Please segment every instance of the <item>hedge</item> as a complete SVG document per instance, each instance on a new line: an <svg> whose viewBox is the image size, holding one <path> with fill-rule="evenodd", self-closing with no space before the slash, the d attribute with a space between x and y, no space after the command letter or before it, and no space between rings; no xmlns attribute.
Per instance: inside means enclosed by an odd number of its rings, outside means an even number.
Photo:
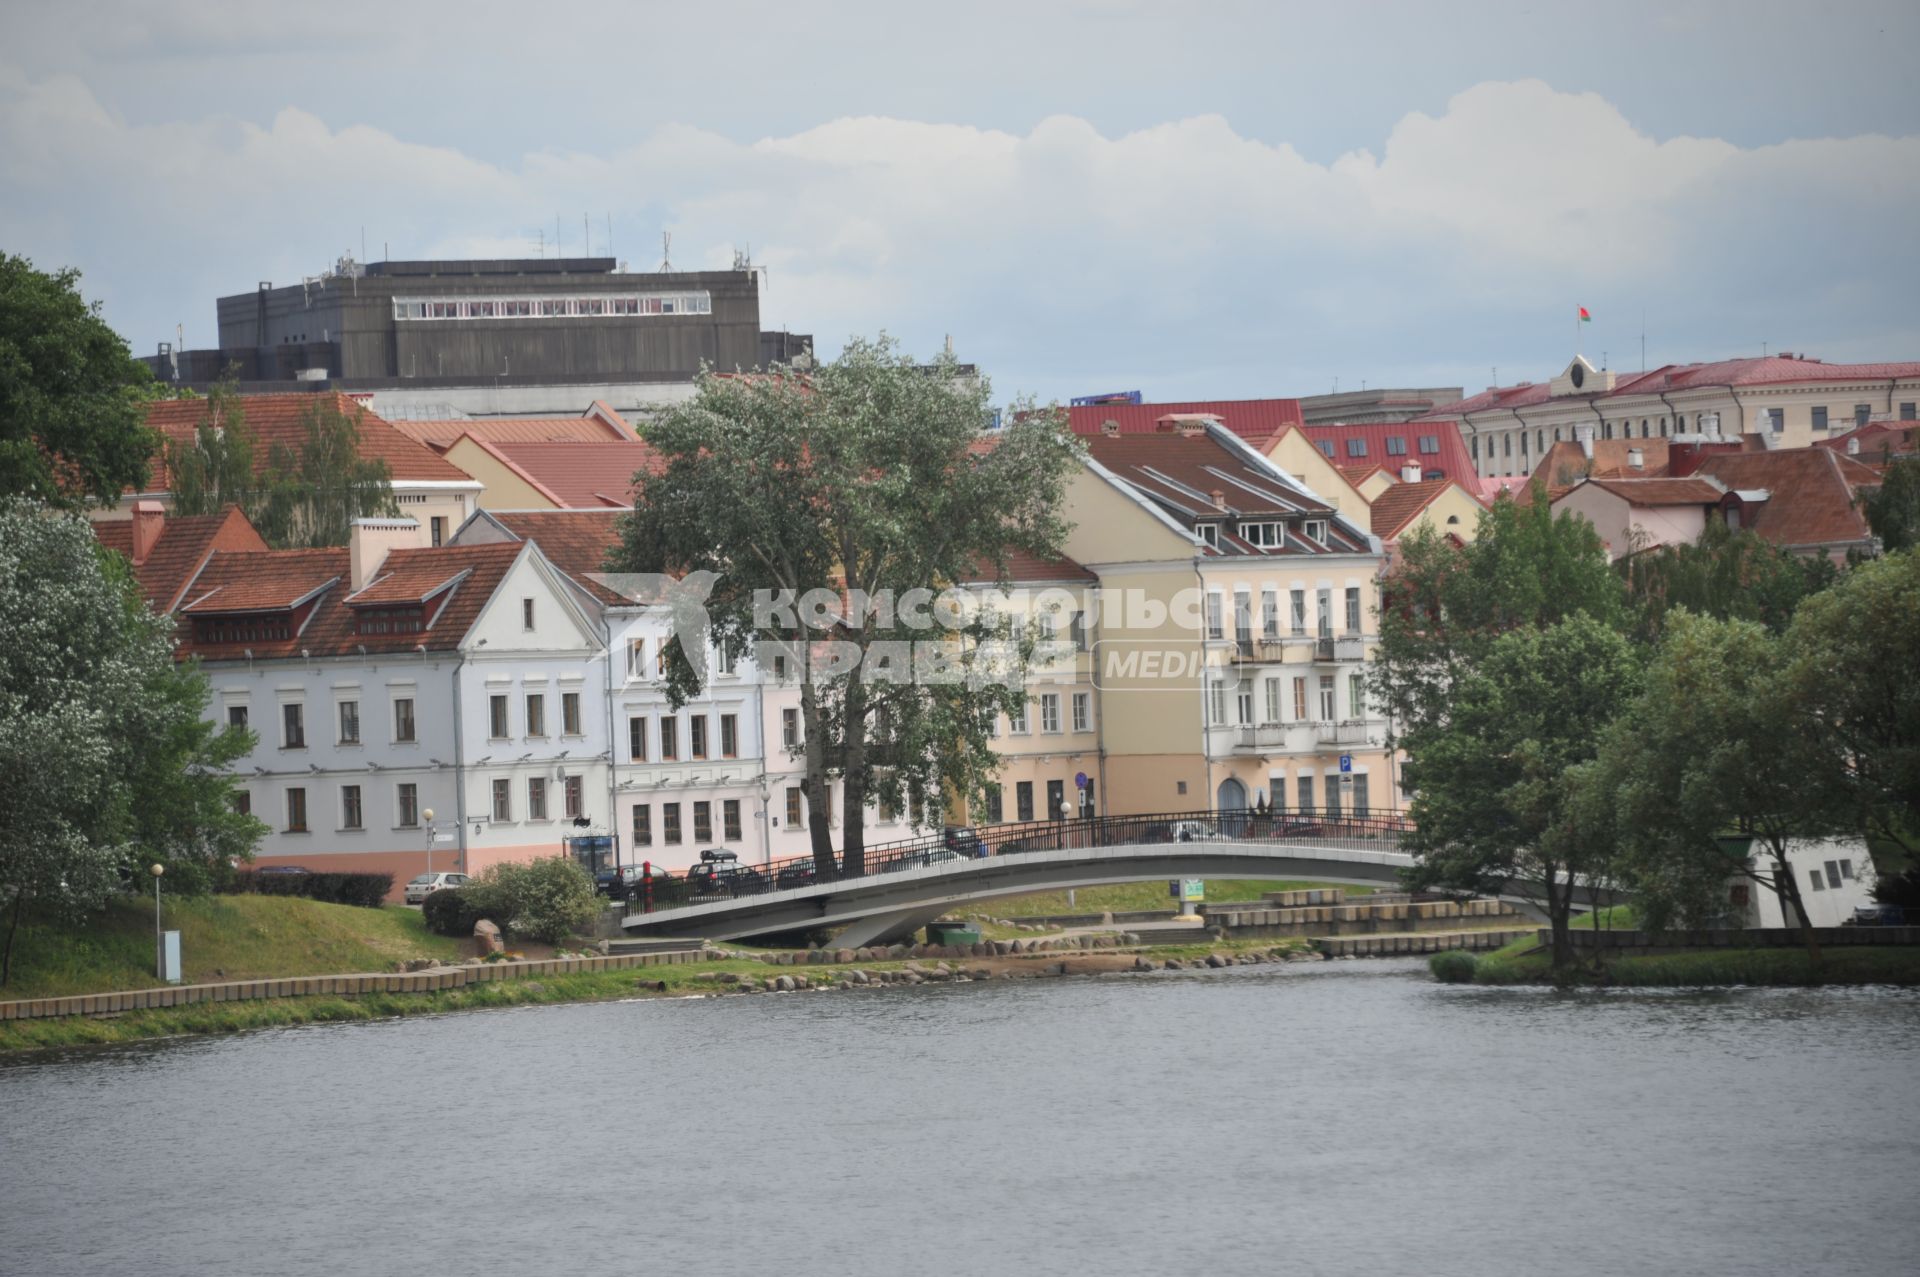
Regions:
<svg viewBox="0 0 1920 1277"><path fill-rule="evenodd" d="M393 888L393 875L389 873L351 873L329 872L297 874L242 871L234 874L231 883L222 890L231 894L253 894L302 897L322 902L373 908L382 907Z"/></svg>
<svg viewBox="0 0 1920 1277"><path fill-rule="evenodd" d="M490 914L481 908L482 902L467 888L441 888L429 894L423 901L423 916L426 927L437 934L456 937L469 937L473 935L474 923Z"/></svg>

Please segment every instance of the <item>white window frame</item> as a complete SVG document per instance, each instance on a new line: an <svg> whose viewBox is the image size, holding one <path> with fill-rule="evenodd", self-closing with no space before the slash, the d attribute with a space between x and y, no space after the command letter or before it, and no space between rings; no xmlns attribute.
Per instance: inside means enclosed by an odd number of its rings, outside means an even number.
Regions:
<svg viewBox="0 0 1920 1277"><path fill-rule="evenodd" d="M1072 692L1071 708L1073 729L1074 733L1084 733L1091 730L1091 700L1090 693L1082 691Z"/></svg>
<svg viewBox="0 0 1920 1277"><path fill-rule="evenodd" d="M1043 734L1059 734L1061 730L1061 709L1059 693L1042 693L1039 698L1041 730Z"/></svg>

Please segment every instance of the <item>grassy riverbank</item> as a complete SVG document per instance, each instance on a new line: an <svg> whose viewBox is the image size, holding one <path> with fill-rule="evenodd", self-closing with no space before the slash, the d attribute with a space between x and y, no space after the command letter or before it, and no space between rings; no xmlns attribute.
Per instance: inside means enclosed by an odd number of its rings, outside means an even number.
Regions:
<svg viewBox="0 0 1920 1277"><path fill-rule="evenodd" d="M1803 948L1706 949L1674 954L1615 958L1602 973L1586 973L1588 982L1616 987L1682 988L1691 987L1853 985L1876 984L1920 986L1920 946L1851 946L1827 948L1817 970ZM1489 985L1551 984L1550 955L1529 937L1477 958L1472 970L1472 983Z"/></svg>
<svg viewBox="0 0 1920 1277"><path fill-rule="evenodd" d="M428 933L418 910L392 906L376 909L321 903L293 897L229 895L165 901L165 927L181 931L185 983L274 978L392 969L396 961L417 958L457 959L471 952L471 944ZM11 979L0 990L0 999L31 999L156 987L152 899L120 898L77 925L24 918L14 943Z"/></svg>

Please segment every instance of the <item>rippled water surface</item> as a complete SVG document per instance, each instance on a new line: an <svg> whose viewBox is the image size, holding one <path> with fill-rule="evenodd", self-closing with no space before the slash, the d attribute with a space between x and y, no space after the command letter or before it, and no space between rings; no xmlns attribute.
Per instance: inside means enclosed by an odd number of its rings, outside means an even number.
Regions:
<svg viewBox="0 0 1920 1277"><path fill-rule="evenodd" d="M1412 963L1355 963L809 995L566 1006L287 1030L37 1058L0 1065L0 1272L24 1274L1176 1273L1911 1273L1920 1265L1920 1129L1911 1106L1920 1072L1920 995L1887 989L1581 995L1436 986Z"/></svg>

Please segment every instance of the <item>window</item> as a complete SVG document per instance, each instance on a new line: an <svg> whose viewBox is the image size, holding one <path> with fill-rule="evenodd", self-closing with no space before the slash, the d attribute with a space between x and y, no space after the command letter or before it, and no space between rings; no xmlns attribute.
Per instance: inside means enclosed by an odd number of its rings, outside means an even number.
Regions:
<svg viewBox="0 0 1920 1277"><path fill-rule="evenodd" d="M657 649L654 662L656 676L662 679L666 678L669 670L670 654L669 642L663 640Z"/></svg>
<svg viewBox="0 0 1920 1277"><path fill-rule="evenodd" d="M1216 726L1223 725L1227 722L1226 713L1226 683L1222 680L1214 680L1209 683L1209 724Z"/></svg>
<svg viewBox="0 0 1920 1277"><path fill-rule="evenodd" d="M1771 433L1783 433L1785 425L1785 415L1784 408L1773 408L1768 410Z"/></svg>
<svg viewBox="0 0 1920 1277"><path fill-rule="evenodd" d="M445 539L446 521L445 516L432 516L430 520L430 531L431 545L436 547L442 545Z"/></svg>
<svg viewBox="0 0 1920 1277"><path fill-rule="evenodd" d="M566 819L575 819L583 815L583 777L576 775L565 778L563 798L564 806L563 811Z"/></svg>
<svg viewBox="0 0 1920 1277"><path fill-rule="evenodd" d="M397 825L405 829L419 826L419 812L417 786L415 783L401 783L396 786Z"/></svg>
<svg viewBox="0 0 1920 1277"><path fill-rule="evenodd" d="M1047 785L1047 798L1048 808L1045 814L1047 819L1065 818L1067 810L1064 800L1064 780L1048 780Z"/></svg>
<svg viewBox="0 0 1920 1277"><path fill-rule="evenodd" d="M629 679L633 679L645 677L646 669L645 638L635 638L628 641L627 650L627 674Z"/></svg>
<svg viewBox="0 0 1920 1277"><path fill-rule="evenodd" d="M1024 823L1034 820L1034 790L1032 781L1018 781L1016 785L1016 819Z"/></svg>
<svg viewBox="0 0 1920 1277"><path fill-rule="evenodd" d="M1341 814L1341 791L1340 780L1338 776L1330 776L1326 778L1325 791L1325 809L1328 815L1335 819L1339 818Z"/></svg>
<svg viewBox="0 0 1920 1277"><path fill-rule="evenodd" d="M1349 676L1349 718L1356 721L1365 719L1365 680L1363 675L1355 673Z"/></svg>
<svg viewBox="0 0 1920 1277"><path fill-rule="evenodd" d="M1871 420L1871 405L1864 403L1854 404L1853 414L1855 428L1865 426Z"/></svg>
<svg viewBox="0 0 1920 1277"><path fill-rule="evenodd" d="M1206 638L1216 640L1223 638L1223 596L1218 592L1209 592L1206 599Z"/></svg>
<svg viewBox="0 0 1920 1277"><path fill-rule="evenodd" d="M1241 538L1254 546L1270 548L1282 546L1284 542L1283 524L1276 522L1243 522L1238 525Z"/></svg>
<svg viewBox="0 0 1920 1277"><path fill-rule="evenodd" d="M645 761L647 757L647 718L639 716L629 716L629 752L631 761Z"/></svg>
<svg viewBox="0 0 1920 1277"><path fill-rule="evenodd" d="M783 744L789 748L797 748L800 744L800 714L798 708L783 708L782 713L782 726Z"/></svg>
<svg viewBox="0 0 1920 1277"><path fill-rule="evenodd" d="M548 817L546 795L546 780L542 776L528 779L527 816L530 821L545 821Z"/></svg>
<svg viewBox="0 0 1920 1277"><path fill-rule="evenodd" d="M1282 717L1282 698L1281 681L1277 676L1264 679L1265 701L1265 710L1264 721L1270 723L1279 723Z"/></svg>
<svg viewBox="0 0 1920 1277"><path fill-rule="evenodd" d="M1355 818L1364 819L1370 814L1370 800L1367 774L1351 773L1351 783L1352 811Z"/></svg>
<svg viewBox="0 0 1920 1277"><path fill-rule="evenodd" d="M707 843L713 841L711 802L706 800L692 802L693 832L694 842Z"/></svg>
<svg viewBox="0 0 1920 1277"><path fill-rule="evenodd" d="M493 695L489 697L490 719L490 739L505 740L509 733L509 722L508 699L507 695Z"/></svg>
<svg viewBox="0 0 1920 1277"><path fill-rule="evenodd" d="M1828 408L1824 406L1816 406L1811 409L1812 417L1812 430L1824 430L1829 429Z"/></svg>
<svg viewBox="0 0 1920 1277"><path fill-rule="evenodd" d="M251 815L251 793L243 788L231 792L229 796L229 803L231 810L238 814L245 815Z"/></svg>
<svg viewBox="0 0 1920 1277"><path fill-rule="evenodd" d="M1476 434L1469 439L1470 449L1470 456L1473 461L1478 462L1479 458L1478 438Z"/></svg>
<svg viewBox="0 0 1920 1277"><path fill-rule="evenodd" d="M1083 733L1091 730L1090 719L1090 692L1073 692L1072 697L1072 730L1077 733Z"/></svg>
<svg viewBox="0 0 1920 1277"><path fill-rule="evenodd" d="M1347 455L1351 458L1362 458L1367 456L1367 447L1364 439L1350 437L1347 441Z"/></svg>
<svg viewBox="0 0 1920 1277"><path fill-rule="evenodd" d="M1329 440L1320 440L1317 445L1322 454L1330 459L1335 457L1335 445L1333 441Z"/></svg>
<svg viewBox="0 0 1920 1277"><path fill-rule="evenodd" d="M1265 639L1276 640L1279 636L1279 607L1277 590L1270 587L1262 591L1262 632Z"/></svg>
<svg viewBox="0 0 1920 1277"><path fill-rule="evenodd" d="M410 697L394 699L393 706L394 737L395 743L413 743L416 739L416 731L414 709L414 700Z"/></svg>
<svg viewBox="0 0 1920 1277"><path fill-rule="evenodd" d="M343 745L360 744L360 734L358 708L358 701L340 701L337 708L339 733L337 742Z"/></svg>
<svg viewBox="0 0 1920 1277"><path fill-rule="evenodd" d="M1317 591L1318 625L1318 637L1324 639L1333 637L1333 623L1331 605L1331 587L1322 587Z"/></svg>
<svg viewBox="0 0 1920 1277"><path fill-rule="evenodd" d="M529 631L535 629L535 600L531 598L523 598L522 605L523 629Z"/></svg>
<svg viewBox="0 0 1920 1277"><path fill-rule="evenodd" d="M1237 590L1234 597L1236 642L1243 648L1250 647L1252 638L1252 606L1250 593L1243 590Z"/></svg>
<svg viewBox="0 0 1920 1277"><path fill-rule="evenodd" d="M1001 786L997 784L988 784L985 793L987 822L995 824L1004 822L1004 798Z"/></svg>
<svg viewBox="0 0 1920 1277"><path fill-rule="evenodd" d="M286 792L286 812L287 820L285 832L306 832L308 828L307 821L305 788L291 786Z"/></svg>
<svg viewBox="0 0 1920 1277"><path fill-rule="evenodd" d="M1821 869L1817 867L1809 871L1812 890L1818 892L1825 890L1825 884Z"/></svg>
<svg viewBox="0 0 1920 1277"><path fill-rule="evenodd" d="M247 729L249 722L249 706L243 705L228 705L227 710L228 727L243 730Z"/></svg>
<svg viewBox="0 0 1920 1277"><path fill-rule="evenodd" d="M691 758L704 760L708 754L708 717L704 714L694 714L689 717L689 741Z"/></svg>
<svg viewBox="0 0 1920 1277"><path fill-rule="evenodd" d="M1408 451L1405 437L1397 436L1388 436L1385 441L1385 450L1388 456L1405 456Z"/></svg>
<svg viewBox="0 0 1920 1277"><path fill-rule="evenodd" d="M1337 719L1335 681L1333 675L1320 675L1319 680L1319 722L1333 722Z"/></svg>
<svg viewBox="0 0 1920 1277"><path fill-rule="evenodd" d="M681 813L680 803L662 803L662 839L665 844L676 845L682 843Z"/></svg>
<svg viewBox="0 0 1920 1277"><path fill-rule="evenodd" d="M633 806L631 820L631 841L635 847L650 846L652 842L651 804L640 803Z"/></svg>
<svg viewBox="0 0 1920 1277"><path fill-rule="evenodd" d="M788 827L799 827L802 823L802 791L799 786L787 787L785 798L785 817Z"/></svg>
<svg viewBox="0 0 1920 1277"><path fill-rule="evenodd" d="M582 734L580 707L580 692L567 692L562 694L562 734L569 736L578 736Z"/></svg>
<svg viewBox="0 0 1920 1277"><path fill-rule="evenodd" d="M715 647L713 666L716 674L722 676L732 676L735 672L736 667L734 654L724 646Z"/></svg>
<svg viewBox="0 0 1920 1277"><path fill-rule="evenodd" d="M1841 879L1851 882L1854 878L1853 867L1850 859L1840 859L1838 863Z"/></svg>
<svg viewBox="0 0 1920 1277"><path fill-rule="evenodd" d="M1511 457L1512 453L1512 435L1508 433L1501 436L1503 456ZM1611 437L1609 432L1607 437Z"/></svg>
<svg viewBox="0 0 1920 1277"><path fill-rule="evenodd" d="M673 761L678 759L678 720L676 716L663 716L660 725L660 753L663 760Z"/></svg>
<svg viewBox="0 0 1920 1277"><path fill-rule="evenodd" d="M1304 523L1304 533L1307 539L1317 544L1326 545L1328 524L1323 520L1309 520Z"/></svg>
<svg viewBox="0 0 1920 1277"><path fill-rule="evenodd" d="M1345 592L1346 614L1346 626L1348 634L1361 634L1363 629L1362 622L1361 591L1359 587L1347 587Z"/></svg>
<svg viewBox="0 0 1920 1277"><path fill-rule="evenodd" d="M1294 635L1303 636L1306 632L1306 607L1304 589L1297 589L1290 590L1291 618L1291 630Z"/></svg>
<svg viewBox="0 0 1920 1277"><path fill-rule="evenodd" d="M722 804L723 826L723 838L728 841L740 841L743 837L741 819L741 808L739 799L725 799Z"/></svg>
<svg viewBox="0 0 1920 1277"><path fill-rule="evenodd" d="M1041 732L1051 734L1057 734L1061 731L1060 696L1056 693L1042 693L1039 698L1041 722Z"/></svg>
<svg viewBox="0 0 1920 1277"><path fill-rule="evenodd" d="M1297 802L1301 810L1312 811L1315 805L1314 778L1309 774L1302 774L1297 779L1296 784L1298 797Z"/></svg>
<svg viewBox="0 0 1920 1277"><path fill-rule="evenodd" d="M1219 542L1219 524L1209 522L1197 524L1196 529L1201 541L1212 548L1218 548Z"/></svg>
<svg viewBox="0 0 1920 1277"><path fill-rule="evenodd" d="M510 781L506 779L494 779L491 784L492 806L492 820L505 823L512 820Z"/></svg>
<svg viewBox="0 0 1920 1277"><path fill-rule="evenodd" d="M1238 688L1236 697L1238 714L1238 722L1242 724L1252 724L1254 720L1254 702L1252 684L1244 684Z"/></svg>
<svg viewBox="0 0 1920 1277"><path fill-rule="evenodd" d="M738 756L738 735L737 714L721 714L720 719L720 755L725 758L734 758Z"/></svg>
<svg viewBox="0 0 1920 1277"><path fill-rule="evenodd" d="M1017 711L1009 714L1009 730L1011 734L1024 735L1029 732L1029 725L1027 705L1023 700Z"/></svg>
<svg viewBox="0 0 1920 1277"><path fill-rule="evenodd" d="M1920 405L1915 402L1902 402L1899 406L1899 419L1903 421L1915 421L1917 416L1917 409Z"/></svg>
<svg viewBox="0 0 1920 1277"><path fill-rule="evenodd" d="M1437 455L1440 449L1437 436L1419 436L1418 450L1421 455Z"/></svg>
<svg viewBox="0 0 1920 1277"><path fill-rule="evenodd" d="M1824 867L1828 886L1833 889L1839 889L1842 880L1836 861L1826 861Z"/></svg>
<svg viewBox="0 0 1920 1277"><path fill-rule="evenodd" d="M774 665L773 669L775 680L784 682L788 676L788 666L786 653L777 652L774 657Z"/></svg>
<svg viewBox="0 0 1920 1277"><path fill-rule="evenodd" d="M363 829L361 787L357 785L344 785L341 790L341 828L346 831Z"/></svg>
<svg viewBox="0 0 1920 1277"><path fill-rule="evenodd" d="M304 706L297 702L283 704L283 732L282 749L296 749L305 747L304 724Z"/></svg>
<svg viewBox="0 0 1920 1277"><path fill-rule="evenodd" d="M527 694L525 706L526 710L526 736L532 738L543 738L546 734L544 722L544 694Z"/></svg>
<svg viewBox="0 0 1920 1277"><path fill-rule="evenodd" d="M1293 677L1293 711L1294 721L1299 722L1307 721L1307 684L1306 677Z"/></svg>

